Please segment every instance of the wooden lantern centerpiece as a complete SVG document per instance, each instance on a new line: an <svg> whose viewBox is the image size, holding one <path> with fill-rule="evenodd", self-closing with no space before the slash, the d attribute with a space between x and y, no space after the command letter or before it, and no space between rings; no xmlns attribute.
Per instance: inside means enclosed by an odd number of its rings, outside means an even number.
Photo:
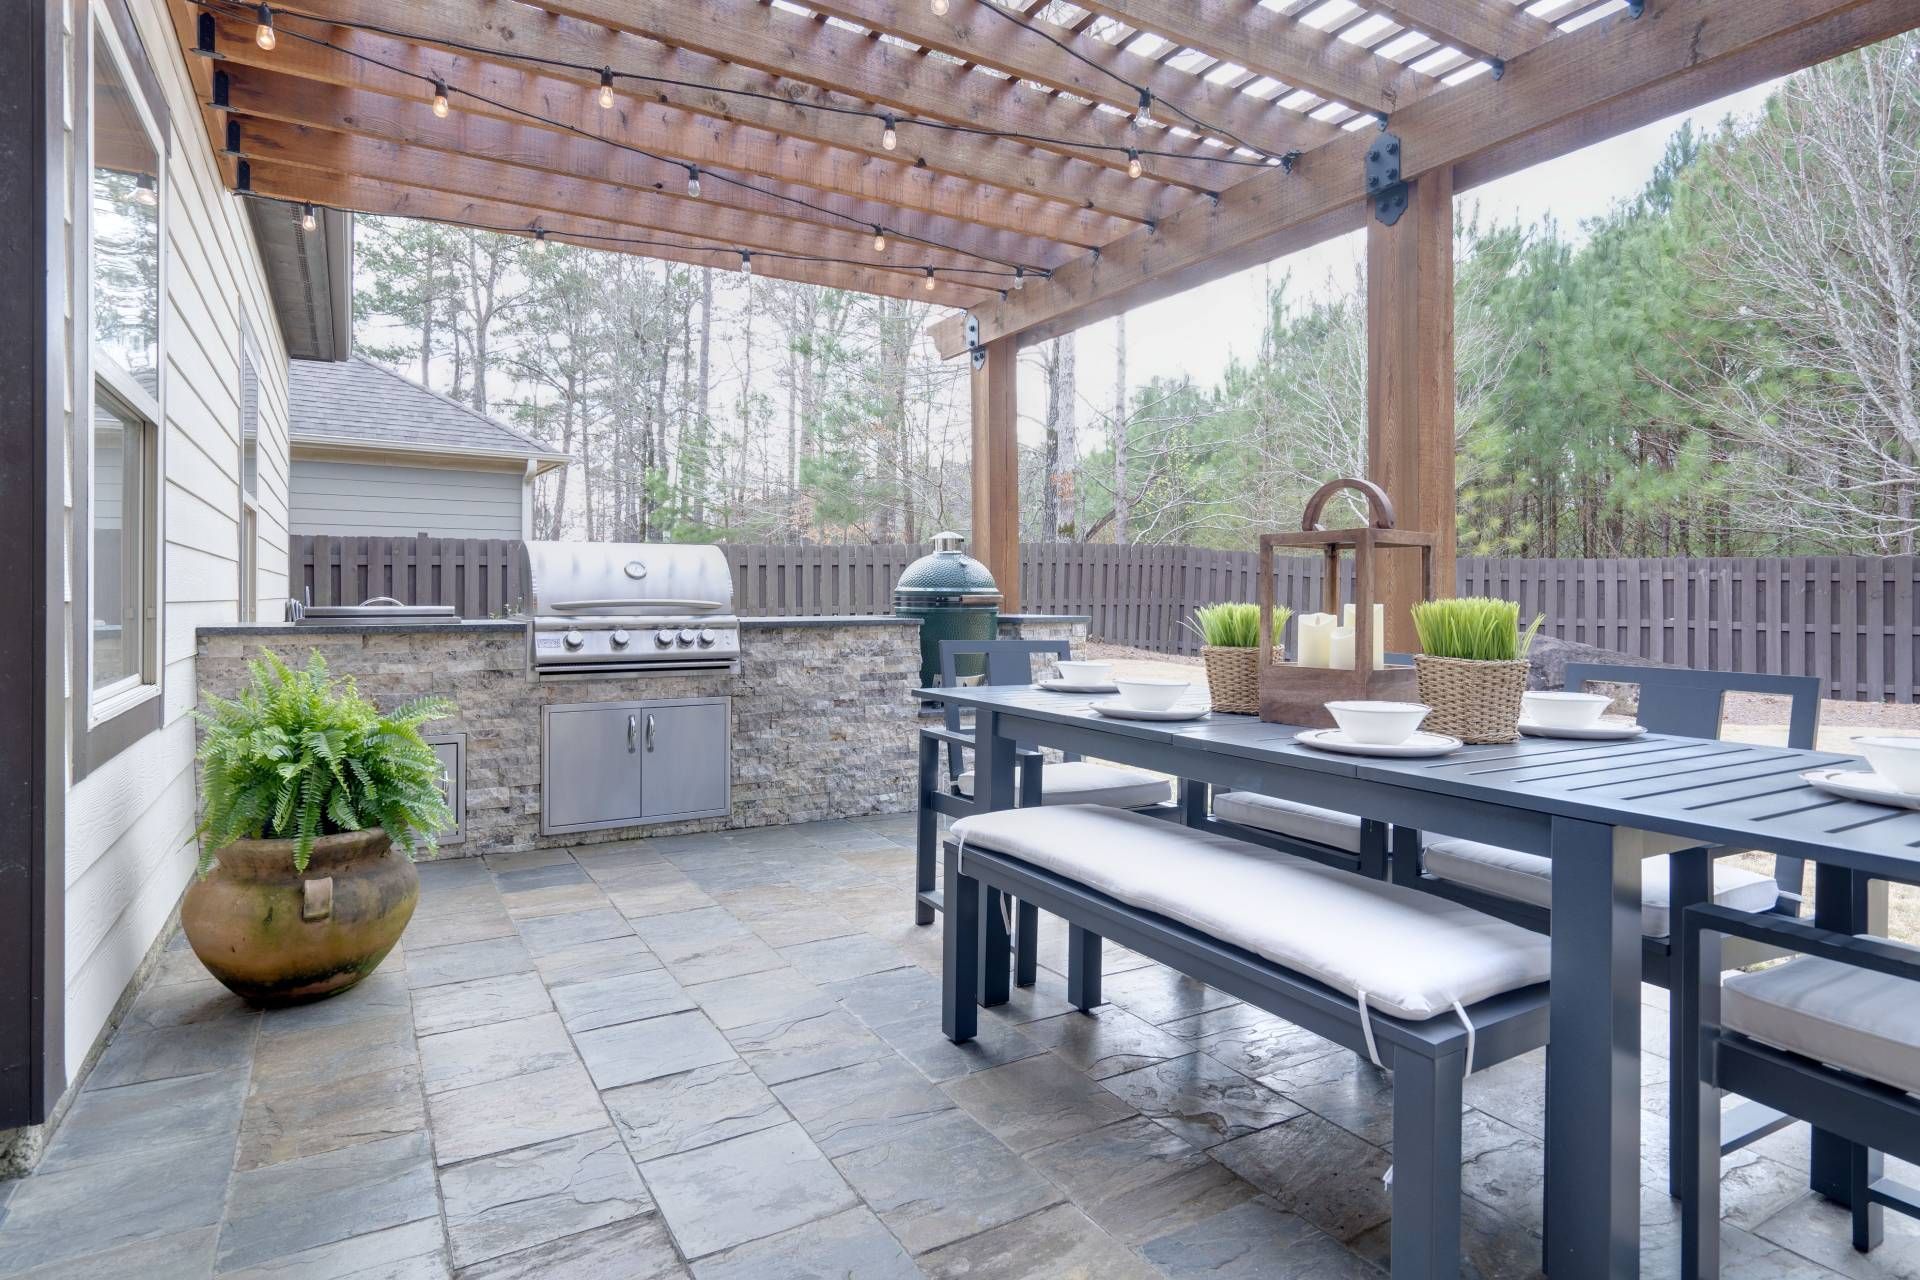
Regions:
<svg viewBox="0 0 1920 1280"><path fill-rule="evenodd" d="M1300 533L1261 534L1258 546L1257 597L1261 630L1258 651L1259 714L1262 720L1318 728L1335 726L1325 702L1348 700L1418 701L1418 678L1414 666L1374 666L1373 610L1377 583L1376 551L1408 547L1421 552L1421 598L1432 598L1434 535L1396 529L1392 504L1383 490L1369 481L1346 478L1330 481L1314 493L1303 512ZM1341 552L1351 549L1355 564L1355 612L1352 668L1300 665L1301 645L1294 645L1296 661L1272 662L1271 610L1273 605L1275 547L1318 547L1324 554L1324 612L1340 617ZM1363 528L1325 530L1320 522L1326 502L1343 490L1358 491L1367 501L1369 523Z"/></svg>

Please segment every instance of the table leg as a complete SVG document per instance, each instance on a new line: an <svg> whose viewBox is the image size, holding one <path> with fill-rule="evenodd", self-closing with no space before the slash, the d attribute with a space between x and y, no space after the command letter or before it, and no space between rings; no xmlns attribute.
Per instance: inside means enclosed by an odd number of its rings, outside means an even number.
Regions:
<svg viewBox="0 0 1920 1280"><path fill-rule="evenodd" d="M938 787L941 750L941 740L923 735L920 739L918 765L914 921L917 926L933 924L934 909L921 895L933 893L936 887L936 863L939 841L938 812L932 807L932 798Z"/></svg>
<svg viewBox="0 0 1920 1280"><path fill-rule="evenodd" d="M1018 803L1018 772L1015 741L1001 735L999 715L982 707L975 711L974 732L975 799L983 811L991 811L1014 808ZM1008 1002L1011 940L1000 910L1001 894L981 887L977 923L979 942L976 952L977 977L974 989L981 1003L990 1006Z"/></svg>
<svg viewBox="0 0 1920 1280"><path fill-rule="evenodd" d="M1812 1130L1810 1187L1825 1198L1852 1207L1854 1185L1863 1178L1868 1183L1882 1175L1884 1162L1881 1154L1859 1146L1834 1133L1817 1129ZM1819 862L1815 868L1814 924L1820 928L1850 934L1870 931L1875 923L1872 919L1872 882L1865 874Z"/></svg>
<svg viewBox="0 0 1920 1280"><path fill-rule="evenodd" d="M1183 824L1189 828L1202 829L1207 825L1210 789L1207 783L1183 779L1178 782Z"/></svg>
<svg viewBox="0 0 1920 1280"><path fill-rule="evenodd" d="M1697 1029L1687 1026L1688 1000L1683 998L1683 976L1679 962L1681 923L1687 908L1710 900L1713 862L1704 849L1672 853L1669 860L1670 888L1668 975L1671 1080L1669 1086L1669 1195L1680 1199L1688 1189L1681 1158L1684 1143L1692 1141L1697 1124L1694 1112L1699 1093L1700 1058ZM1701 1157L1718 1161L1718 1144L1713 1153Z"/></svg>
<svg viewBox="0 0 1920 1280"><path fill-rule="evenodd" d="M1547 1122L1547 1211L1553 1225L1547 1270L1558 1280L1590 1276L1630 1280L1638 1275L1639 1067L1641 868L1639 856L1606 825L1555 817L1551 825L1552 897L1550 1055L1553 1087Z"/></svg>

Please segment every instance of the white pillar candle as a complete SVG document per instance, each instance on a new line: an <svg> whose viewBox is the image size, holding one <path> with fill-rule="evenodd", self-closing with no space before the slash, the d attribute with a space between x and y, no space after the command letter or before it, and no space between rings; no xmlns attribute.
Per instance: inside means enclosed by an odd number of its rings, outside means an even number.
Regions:
<svg viewBox="0 0 1920 1280"><path fill-rule="evenodd" d="M1330 643L1330 666L1335 669L1352 670L1355 665L1355 633L1352 627L1338 627L1331 632Z"/></svg>
<svg viewBox="0 0 1920 1280"><path fill-rule="evenodd" d="M1330 640L1335 627L1335 616L1325 613L1300 614L1296 619L1296 632L1295 661L1297 666L1325 668L1330 665Z"/></svg>
<svg viewBox="0 0 1920 1280"><path fill-rule="evenodd" d="M1384 653L1384 605L1380 603L1372 604L1371 632L1372 667L1375 671L1385 668Z"/></svg>

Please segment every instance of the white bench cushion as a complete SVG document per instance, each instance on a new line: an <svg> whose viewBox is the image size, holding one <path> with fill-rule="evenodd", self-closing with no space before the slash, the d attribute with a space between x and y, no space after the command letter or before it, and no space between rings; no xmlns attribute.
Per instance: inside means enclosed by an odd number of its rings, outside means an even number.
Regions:
<svg viewBox="0 0 1920 1280"><path fill-rule="evenodd" d="M1361 849L1361 817L1252 792L1228 792L1213 797L1213 812L1220 819L1261 830L1358 854Z"/></svg>
<svg viewBox="0 0 1920 1280"><path fill-rule="evenodd" d="M1224 836L1201 832L1120 810L1085 805L999 811L962 818L951 830L964 852L984 847L1043 868L1141 909L1160 914L1355 997L1364 990L1371 1010L1421 1021L1494 995L1547 980L1550 954L1548 938L1430 894L1374 880Z"/></svg>
<svg viewBox="0 0 1920 1280"><path fill-rule="evenodd" d="M1773 968L1729 975L1722 986L1722 1022L1726 1027L1774 1046L1913 1092L1920 1093L1920 982L1858 968L1820 957L1800 956Z"/></svg>
<svg viewBox="0 0 1920 1280"><path fill-rule="evenodd" d="M1425 848L1425 869L1434 877L1510 899L1550 908L1552 894L1551 861L1546 857L1470 840L1430 837ZM1734 909L1757 912L1773 908L1779 889L1770 877L1735 866L1717 862L1714 869L1714 902ZM1659 939L1670 935L1670 876L1668 856L1661 855L1644 860L1642 873L1643 935Z"/></svg>
<svg viewBox="0 0 1920 1280"><path fill-rule="evenodd" d="M1083 761L1053 762L1043 764L1041 788L1043 805L1091 804L1127 808L1145 807L1170 801L1173 794L1171 782L1165 778L1138 770ZM973 796L974 773L968 770L959 776L955 785L962 796Z"/></svg>

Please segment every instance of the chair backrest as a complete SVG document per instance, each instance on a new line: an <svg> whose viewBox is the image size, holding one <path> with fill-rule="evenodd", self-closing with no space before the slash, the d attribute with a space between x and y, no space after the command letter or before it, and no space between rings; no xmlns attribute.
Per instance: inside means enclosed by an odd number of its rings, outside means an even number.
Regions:
<svg viewBox="0 0 1920 1280"><path fill-rule="evenodd" d="M1789 699L1788 747L1811 750L1815 747L1821 705L1822 681L1817 677L1706 671L1688 669L1599 664L1567 664L1564 687L1578 691L1588 682L1637 684L1642 689L1637 719L1651 731L1714 739L1721 735L1725 694L1732 692L1784 695Z"/></svg>
<svg viewBox="0 0 1920 1280"><path fill-rule="evenodd" d="M942 687L954 687L958 681L958 658L964 656L985 657L986 669L981 683L988 685L1031 684L1033 679L1031 658L1037 653L1059 658L1071 658L1071 646L1067 640L1029 640L1009 639L983 640L941 640L939 646ZM945 704L945 726L953 731L961 729L960 708L951 701Z"/></svg>

